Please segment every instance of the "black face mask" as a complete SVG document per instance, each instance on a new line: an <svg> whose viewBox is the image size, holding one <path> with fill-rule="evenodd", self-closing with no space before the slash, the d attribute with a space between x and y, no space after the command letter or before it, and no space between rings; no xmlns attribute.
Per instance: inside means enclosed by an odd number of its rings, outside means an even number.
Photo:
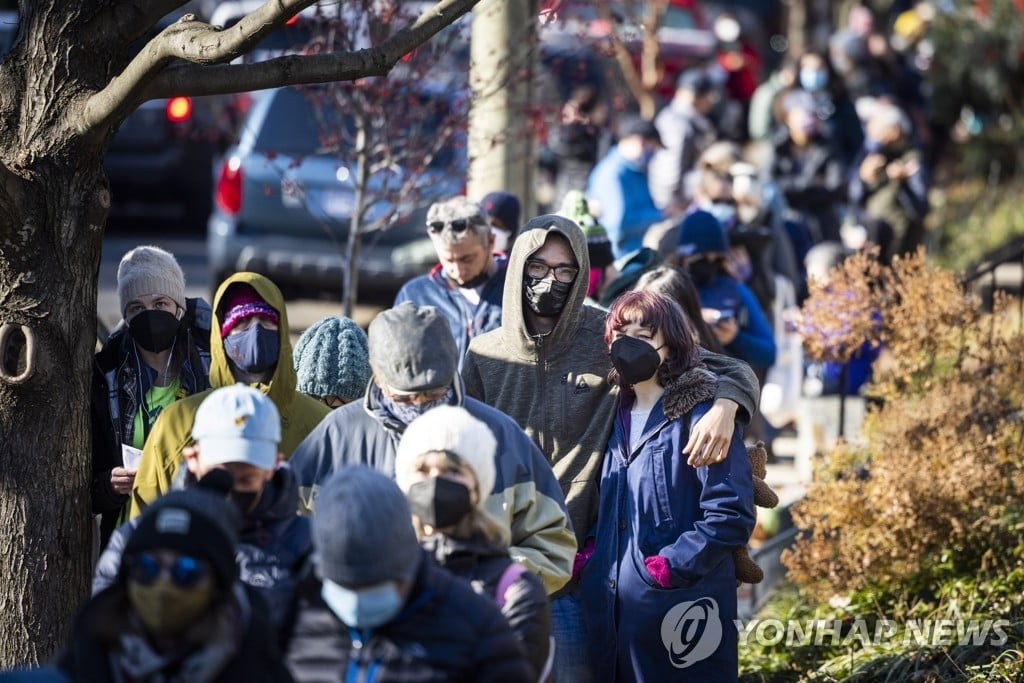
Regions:
<svg viewBox="0 0 1024 683"><path fill-rule="evenodd" d="M524 279L524 291L527 304L534 313L543 317L554 317L559 315L563 309L571 289L573 283L564 283L551 278L538 279L527 276Z"/></svg>
<svg viewBox="0 0 1024 683"><path fill-rule="evenodd" d="M260 491L241 491L232 489L229 494L229 499L236 507L243 517L247 516L255 510L262 492Z"/></svg>
<svg viewBox="0 0 1024 683"><path fill-rule="evenodd" d="M260 323L253 326L239 333L226 337L223 341L225 353L235 366L244 372L252 374L261 374L272 368L278 361L280 346L279 330L267 330Z"/></svg>
<svg viewBox="0 0 1024 683"><path fill-rule="evenodd" d="M156 353L167 350L172 346L180 328L181 321L172 312L160 310L145 310L134 316L128 323L128 329L131 336L140 347L148 351Z"/></svg>
<svg viewBox="0 0 1024 683"><path fill-rule="evenodd" d="M721 269L718 262L705 259L701 259L692 262L686 267L695 286L700 287L707 285L718 275Z"/></svg>
<svg viewBox="0 0 1024 683"><path fill-rule="evenodd" d="M635 384L650 379L655 373L662 362L657 349L641 339L627 336L623 336L615 340L611 345L610 352L611 361L623 382L627 384Z"/></svg>
<svg viewBox="0 0 1024 683"><path fill-rule="evenodd" d="M425 524L438 529L453 526L465 517L473 508L469 489L461 483L446 478L432 477L411 485L407 496L411 511L415 515Z"/></svg>
<svg viewBox="0 0 1024 683"><path fill-rule="evenodd" d="M458 285L458 287L466 289L473 289L483 285L489 280L490 275L486 266L479 274L469 279Z"/></svg>

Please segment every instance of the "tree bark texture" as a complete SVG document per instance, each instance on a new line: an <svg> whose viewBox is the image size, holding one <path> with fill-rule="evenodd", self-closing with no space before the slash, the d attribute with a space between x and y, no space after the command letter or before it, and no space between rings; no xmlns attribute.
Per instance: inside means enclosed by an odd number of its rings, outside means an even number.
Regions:
<svg viewBox="0 0 1024 683"><path fill-rule="evenodd" d="M0 326L15 325L24 333L6 336L0 372L0 536L0 668L44 661L63 643L65 626L88 593L90 534L88 385L96 335L96 279L103 227L109 205L109 193L102 169L102 157L111 131L95 130L86 138L75 133L73 123L91 83L103 84L111 61L97 59L96 38L84 35L91 18L88 3L35 2L22 4L20 37L0 72ZM31 341L33 353L27 358L25 341ZM82 34L67 29L76 25Z"/></svg>

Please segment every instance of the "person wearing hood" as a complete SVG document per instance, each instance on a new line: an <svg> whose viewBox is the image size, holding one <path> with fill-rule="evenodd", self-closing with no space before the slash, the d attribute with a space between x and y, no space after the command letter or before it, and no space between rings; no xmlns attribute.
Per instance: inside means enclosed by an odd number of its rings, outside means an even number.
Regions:
<svg viewBox="0 0 1024 683"><path fill-rule="evenodd" d="M92 454L92 512L100 516L99 548L105 546L112 532L126 514L138 457L161 411L174 401L208 389L210 310L205 300L186 299L184 274L172 253L154 246L139 246L125 253L118 267L117 285L122 321L95 356L91 392Z"/></svg>
<svg viewBox="0 0 1024 683"><path fill-rule="evenodd" d="M341 406L320 423L297 448L290 462L298 479L302 504L312 512L319 488L332 473L347 465L367 465L394 478L396 449L403 432L412 421L433 408L446 405L461 406L490 429L499 445L493 456L496 476L485 502L486 509L507 528L511 541L510 555L541 577L549 591L556 591L568 581L576 548L573 534L568 524L563 494L548 462L512 418L475 399L466 397L457 368L459 355L447 322L437 309L406 302L380 313L369 325L369 355L372 377L364 401Z"/></svg>
<svg viewBox="0 0 1024 683"><path fill-rule="evenodd" d="M298 514L298 488L293 474L278 449L281 436L281 422L275 404L263 393L242 383L212 391L197 410L193 430L196 446L186 451L186 468L182 468L174 484L175 490L194 488L200 480L208 489L215 470L223 470L232 475L223 479L232 483L229 491L222 491L235 506L241 517L236 554L239 577L262 597L275 627L280 636L289 617L296 587L313 552L311 520ZM116 582L124 551L141 519L137 517L116 530L96 567L92 590L95 595Z"/></svg>
<svg viewBox="0 0 1024 683"><path fill-rule="evenodd" d="M405 283L396 296L395 306L407 300L419 306L434 306L446 317L458 347L460 364L472 337L497 327L501 320L501 299L507 263L507 254L495 249L496 235L488 214L480 205L462 195L432 205L427 212L427 230L440 262L427 274L418 276Z"/></svg>
<svg viewBox="0 0 1024 683"><path fill-rule="evenodd" d="M281 419L280 449L288 458L299 443L330 410L322 403L297 391L285 302L280 290L268 278L255 273L243 272L232 275L221 284L216 293L210 343L211 357L210 384L215 389L241 382L248 384L265 394L274 402ZM143 451L132 490L131 516L136 516L162 493L170 490L185 458L185 449L192 445L193 422L198 409L212 389L177 402L165 409L157 421Z"/></svg>
<svg viewBox="0 0 1024 683"><path fill-rule="evenodd" d="M410 424L399 443L396 460L396 482L407 497L413 516L413 524L421 545L438 565L467 581L476 592L495 601L508 621L533 669L533 680L545 682L550 666L550 606L543 583L537 576L509 557L507 530L483 507L487 496L480 492L493 489L496 442L488 427L460 407L442 406L428 412Z"/></svg>
<svg viewBox="0 0 1024 683"><path fill-rule="evenodd" d="M504 316L501 328L473 339L462 372L468 394L513 417L548 459L561 485L582 557L587 553L587 533L597 522L599 477L616 412L618 389L606 381L611 367L603 339L606 312L584 304L589 279L577 276L590 270L586 238L576 222L558 215L542 215L526 223L511 254L503 301ZM758 404L758 384L746 363L701 350L701 360L717 377L714 404L690 432L690 438L679 457L696 466L720 461L725 457L737 420L746 425ZM556 643L555 672L559 680L590 681L589 658L574 581L552 602L553 628Z"/></svg>
<svg viewBox="0 0 1024 683"><path fill-rule="evenodd" d="M290 680L263 604L251 587L239 581L235 561L238 515L234 507L222 497L201 488L184 491L174 491L156 502L137 520L112 584L91 597L73 622L66 650L58 656L58 669L72 681L123 683L127 681L169 681L213 683L253 682L286 683Z"/></svg>

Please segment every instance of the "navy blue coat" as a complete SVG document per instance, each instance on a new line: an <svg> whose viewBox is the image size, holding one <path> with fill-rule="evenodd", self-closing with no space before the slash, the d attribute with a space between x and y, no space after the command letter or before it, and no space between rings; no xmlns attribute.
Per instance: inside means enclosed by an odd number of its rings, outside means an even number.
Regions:
<svg viewBox="0 0 1024 683"><path fill-rule="evenodd" d="M746 544L755 523L751 467L738 427L724 462L693 469L680 454L694 423L710 409L715 377L703 369L692 369L673 382L651 412L636 450L628 450L628 409L633 397L625 396L604 460L594 554L582 570L580 594L594 665L610 681L737 681L736 577L731 551ZM645 557L665 556L671 569L671 587L661 587L646 570Z"/></svg>
<svg viewBox="0 0 1024 683"><path fill-rule="evenodd" d="M776 349L773 330L756 297L750 289L729 275L720 274L707 284L697 288L701 306L726 311L731 311L736 318L739 328L738 335L725 348L726 354L744 361L754 367L766 369L775 363Z"/></svg>
<svg viewBox="0 0 1024 683"><path fill-rule="evenodd" d="M285 653L285 662L295 680L301 683L337 683L352 681L379 683L456 683L461 682L526 683L532 680L530 667L507 622L490 596L477 595L467 582L434 565L424 557L403 609L392 620L374 629L360 630L349 627L340 620L321 597L322 583L309 576L299 588L295 621Z"/></svg>

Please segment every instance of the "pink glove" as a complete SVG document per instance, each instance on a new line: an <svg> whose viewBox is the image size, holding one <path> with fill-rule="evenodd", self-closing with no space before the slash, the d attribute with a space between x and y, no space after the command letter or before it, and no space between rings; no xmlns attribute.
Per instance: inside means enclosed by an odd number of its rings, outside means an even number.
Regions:
<svg viewBox="0 0 1024 683"><path fill-rule="evenodd" d="M666 588L671 587L671 574L669 565L666 558L659 555L649 557L645 558L644 562L649 573L659 586Z"/></svg>
<svg viewBox="0 0 1024 683"><path fill-rule="evenodd" d="M595 547L595 538L589 537L585 542L582 548L576 553L573 565L572 574L572 579L578 579L581 571L584 566L593 554Z"/></svg>

